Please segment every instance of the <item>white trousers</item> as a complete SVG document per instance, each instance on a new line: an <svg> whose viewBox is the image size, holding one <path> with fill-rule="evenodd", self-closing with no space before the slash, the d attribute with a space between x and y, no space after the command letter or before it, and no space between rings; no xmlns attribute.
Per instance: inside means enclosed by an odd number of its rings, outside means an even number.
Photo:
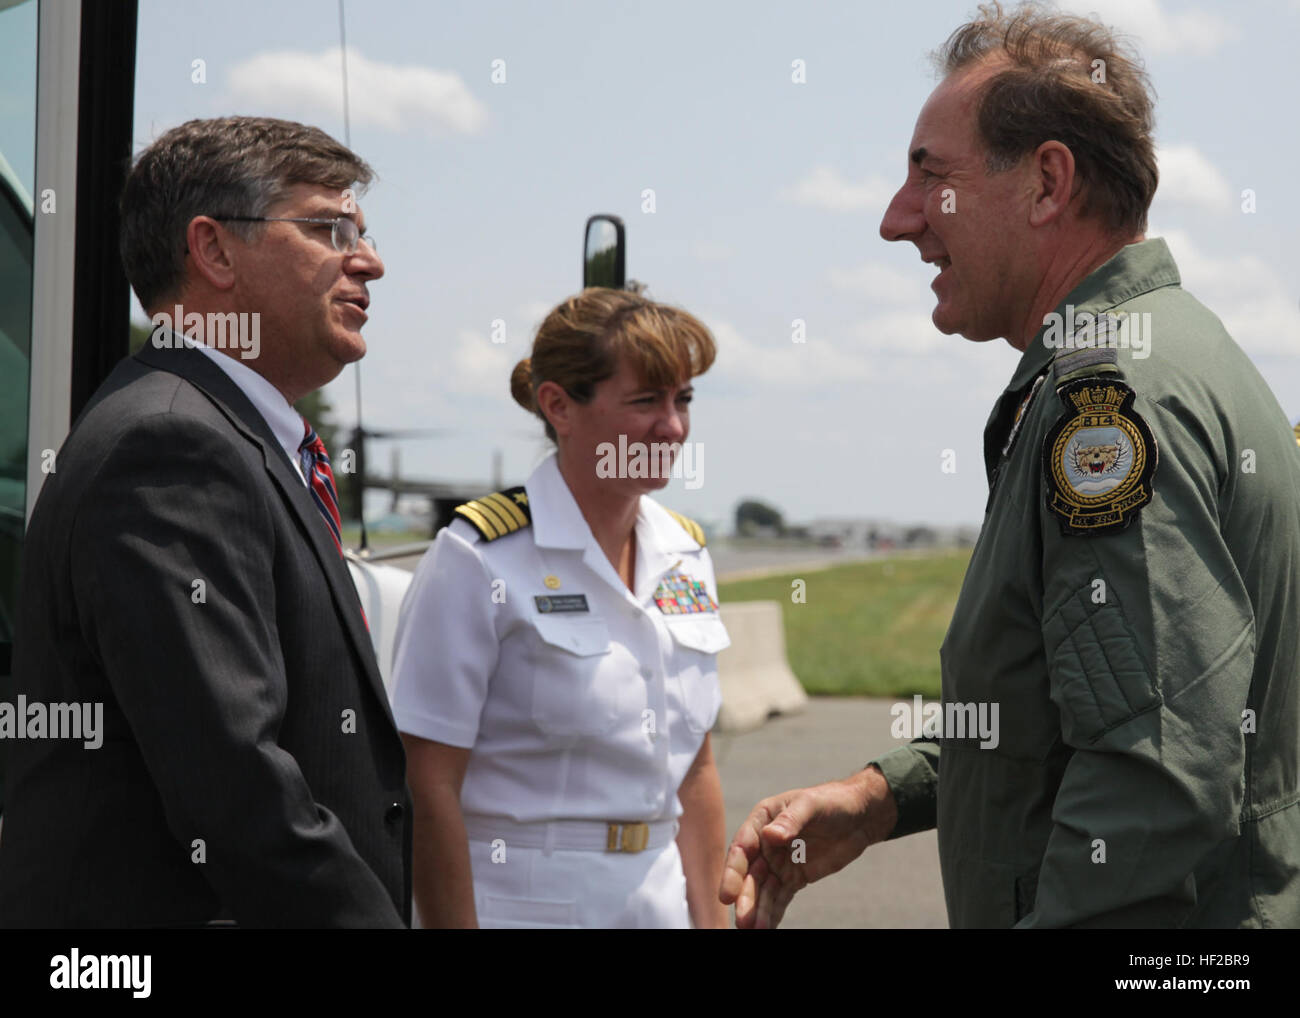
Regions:
<svg viewBox="0 0 1300 1018"><path fill-rule="evenodd" d="M558 849L526 848L471 840L469 844L477 917L481 928L690 928L684 872L676 842L638 853L627 853Z"/></svg>

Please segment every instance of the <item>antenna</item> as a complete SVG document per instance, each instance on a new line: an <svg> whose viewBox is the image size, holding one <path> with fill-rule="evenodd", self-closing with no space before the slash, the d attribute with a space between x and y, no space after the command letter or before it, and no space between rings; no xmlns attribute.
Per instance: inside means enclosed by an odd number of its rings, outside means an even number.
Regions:
<svg viewBox="0 0 1300 1018"><path fill-rule="evenodd" d="M350 117L344 0L338 0L341 57L344 140L345 146L351 150L350 133ZM368 537L364 517L365 477L364 478L365 458L358 449L354 462L359 466L359 476L356 483L358 512L360 531L360 552L364 555L368 553ZM359 360L354 363L357 433L360 442L365 442L365 432L362 422L362 410L360 364Z"/></svg>
<svg viewBox="0 0 1300 1018"><path fill-rule="evenodd" d="M350 118L348 80L344 0L339 0L339 26L341 45L342 82L343 113L344 125L344 139L346 147L351 148L350 137Z"/></svg>

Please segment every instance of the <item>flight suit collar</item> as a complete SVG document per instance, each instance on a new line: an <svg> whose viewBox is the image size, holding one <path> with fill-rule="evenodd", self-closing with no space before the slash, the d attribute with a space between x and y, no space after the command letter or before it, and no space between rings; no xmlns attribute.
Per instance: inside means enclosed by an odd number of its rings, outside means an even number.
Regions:
<svg viewBox="0 0 1300 1018"><path fill-rule="evenodd" d="M1110 309L1139 295L1164 286L1181 284L1177 267L1163 238L1155 238L1125 246L1105 263L1082 280L1054 310L1065 319L1067 306L1072 305L1076 313L1084 310L1094 313ZM1041 342L1048 325L1044 324L1038 331L1024 352L1006 392L1020 392L1048 367L1056 351Z"/></svg>
<svg viewBox="0 0 1300 1018"><path fill-rule="evenodd" d="M1180 282L1178 271L1164 240L1157 238L1127 245L1081 281L1053 311L1066 323L1071 318L1066 309L1072 305L1075 316L1082 310L1094 314L1109 310L1143 293ZM1057 351L1042 341L1049 326L1045 323L1038 331L1023 354L1008 386L993 408L984 431L984 457L991 499L1002 455L1008 449L1010 437L1019 413L1023 413L1032 396L1031 384L1049 369Z"/></svg>

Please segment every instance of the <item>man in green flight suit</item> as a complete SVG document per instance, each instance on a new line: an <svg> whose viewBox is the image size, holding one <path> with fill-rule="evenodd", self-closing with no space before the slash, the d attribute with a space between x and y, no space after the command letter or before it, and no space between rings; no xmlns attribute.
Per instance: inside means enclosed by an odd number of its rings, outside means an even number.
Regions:
<svg viewBox="0 0 1300 1018"><path fill-rule="evenodd" d="M1288 422L1265 382L1216 317L1180 287L1178 271L1163 240L1145 238L1147 211L1157 183L1149 86L1136 58L1095 22L1031 6L1005 13L994 5L952 35L938 57L945 76L920 113L910 148L909 173L880 224L885 240L914 242L924 261L937 265L935 325L975 341L1005 337L1023 356L986 427L984 446L990 493L984 522L941 653L943 708L935 734L889 752L847 779L764 799L740 828L729 851L721 892L741 927L775 927L796 890L841 868L875 842L937 826L946 904L953 927L1169 926L1176 927L1300 926L1300 453ZM976 732L975 717L995 719L995 733Z"/></svg>

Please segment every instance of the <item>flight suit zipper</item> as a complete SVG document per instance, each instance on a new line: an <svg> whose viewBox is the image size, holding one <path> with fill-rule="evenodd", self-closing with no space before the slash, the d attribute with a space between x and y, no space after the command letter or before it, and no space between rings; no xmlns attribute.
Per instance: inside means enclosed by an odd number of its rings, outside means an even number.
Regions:
<svg viewBox="0 0 1300 1018"><path fill-rule="evenodd" d="M985 509L985 516L989 513L1002 470L1008 459L1013 448L1021 427L1028 415L1029 410L1050 369L1050 364L1032 381L1027 393L1021 401L1015 415L1007 437L1002 447L998 462L989 475L989 493Z"/></svg>

